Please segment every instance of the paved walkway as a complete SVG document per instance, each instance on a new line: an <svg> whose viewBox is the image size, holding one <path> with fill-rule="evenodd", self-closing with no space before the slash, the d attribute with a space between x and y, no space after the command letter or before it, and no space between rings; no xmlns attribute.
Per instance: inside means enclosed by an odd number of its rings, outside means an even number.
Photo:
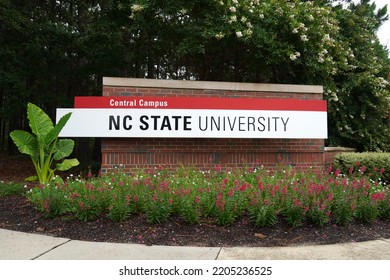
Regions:
<svg viewBox="0 0 390 280"><path fill-rule="evenodd" d="M353 260L390 260L390 239L353 243L313 246L271 247L186 247L164 246L149 246L133 244L127 244L92 242L80 241L35 234L24 233L0 229L0 260L123 260L236 260Z"/></svg>

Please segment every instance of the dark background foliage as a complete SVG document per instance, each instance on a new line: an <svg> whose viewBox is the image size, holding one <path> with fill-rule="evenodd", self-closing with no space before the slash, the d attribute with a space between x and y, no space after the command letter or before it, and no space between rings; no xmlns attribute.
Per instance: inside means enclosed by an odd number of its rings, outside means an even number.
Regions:
<svg viewBox="0 0 390 280"><path fill-rule="evenodd" d="M304 44L291 31L291 17L279 16L272 5L280 5L283 10L296 12L297 17L304 17L310 11L286 8L283 1L259 1L272 3L265 10L265 18L257 21L253 17L253 36L240 38L235 31L242 26L238 24L227 25L229 6L236 5L239 13L250 15L245 5L256 1L227 1L199 0L188 1L160 0L63 0L0 0L0 150L16 154L16 148L8 136L13 129L27 129L26 112L27 101L42 107L54 120L56 107L73 107L73 96L88 95L101 95L102 76L109 76L158 79L189 79L240 82L309 84L324 85L325 96L329 102L329 145L341 145L354 147L361 151L366 150L389 150L389 86L383 83L390 72L390 63L388 50L378 42L375 33L388 16L386 8L377 10L371 1L365 0L358 4L351 4L348 9L331 1L313 1L315 7L325 7L332 12L328 16L338 22L340 29L336 38L337 46L333 48L335 61L340 64L341 59L336 47L346 45L353 51L353 68L338 67L337 73L329 74L324 64L318 63L314 44ZM80 161L99 161L99 139L77 139L75 152ZM295 61L289 58L288 52L293 49L298 50L303 57ZM315 21L311 27L315 38L316 27L319 35L321 28ZM349 1L343 1L347 6Z"/></svg>

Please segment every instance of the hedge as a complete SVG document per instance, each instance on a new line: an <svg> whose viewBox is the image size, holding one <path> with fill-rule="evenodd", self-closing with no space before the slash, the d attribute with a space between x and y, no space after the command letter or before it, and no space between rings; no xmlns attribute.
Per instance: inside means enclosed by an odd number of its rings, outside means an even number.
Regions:
<svg viewBox="0 0 390 280"><path fill-rule="evenodd" d="M333 166L335 169L339 169L342 173L347 174L352 170L353 167L354 172L361 170L364 166L365 172L371 173L376 172L380 178L388 184L390 184L390 153L366 152L360 153L348 152L340 153L335 156L333 162Z"/></svg>

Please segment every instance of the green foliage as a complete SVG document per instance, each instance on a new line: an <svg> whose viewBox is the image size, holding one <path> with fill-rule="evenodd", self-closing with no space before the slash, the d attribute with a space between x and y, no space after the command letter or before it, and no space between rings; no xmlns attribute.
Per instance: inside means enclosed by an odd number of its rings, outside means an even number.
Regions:
<svg viewBox="0 0 390 280"><path fill-rule="evenodd" d="M390 153L383 153L365 152L363 153L341 153L336 155L334 159L333 164L334 168L339 169L342 173L346 174L351 173L360 174L363 169L365 171L362 173L369 173L376 180L380 180L389 183L390 181Z"/></svg>
<svg viewBox="0 0 390 280"><path fill-rule="evenodd" d="M382 219L389 219L390 217L390 195L388 192L384 197L384 199L378 201L378 217L380 217Z"/></svg>
<svg viewBox="0 0 390 280"><path fill-rule="evenodd" d="M125 198L121 198L123 199L119 199L113 200L113 202L109 209L108 217L112 220L116 222L122 222L126 220L129 216L130 214L130 210L128 206L128 203Z"/></svg>
<svg viewBox="0 0 390 280"><path fill-rule="evenodd" d="M26 189L22 184L18 183L10 182L6 182L0 181L0 196L4 196L19 195L24 194L26 191Z"/></svg>
<svg viewBox="0 0 390 280"><path fill-rule="evenodd" d="M270 205L256 204L249 208L249 215L251 220L253 221L256 226L263 227L270 227L274 225L278 222L278 214L274 207L275 206Z"/></svg>
<svg viewBox="0 0 390 280"><path fill-rule="evenodd" d="M335 1L233 0L160 1L154 0L82 1L74 0L58 1L50 5L43 1L18 1L0 0L0 17L2 21L0 28L0 88L0 126L2 148L8 148L8 132L20 127L24 113L23 103L30 102L43 104L52 117L57 106L71 106L74 95L100 95L101 76L117 76L143 78L202 80L245 82L323 85L329 113L329 144L354 147L361 151L384 151L389 149L390 130L388 126L389 86L387 75L390 71L390 62L388 50L378 42L377 30L388 17L386 8L376 9L374 2L366 0L358 3L343 1L343 5L334 5Z"/></svg>
<svg viewBox="0 0 390 280"><path fill-rule="evenodd" d="M32 133L20 130L15 130L9 134L21 153L26 154L30 156L34 165L36 172L36 176L29 177L28 180L38 180L42 184L48 183L54 176L55 170L65 171L79 164L78 159L64 159L61 163L57 163L56 168L52 169L53 160L58 161L63 159L71 154L73 150L74 144L73 140L65 139L58 139L59 134L71 115L70 113L62 117L56 125L54 125L48 115L41 109L32 103L28 103L27 112L29 123Z"/></svg>
<svg viewBox="0 0 390 280"><path fill-rule="evenodd" d="M305 212L306 212L302 206L301 202L297 199L293 200L289 198L288 198L282 211L283 215L286 220L288 224L294 228L301 226L305 217Z"/></svg>
<svg viewBox="0 0 390 280"><path fill-rule="evenodd" d="M56 178L57 183L53 181L52 184L45 185L41 184L39 186L32 189L27 193L27 198L35 205L36 209L42 212L47 217L53 218L68 212L70 208L70 203L67 190L64 187L59 181L62 179Z"/></svg>
<svg viewBox="0 0 390 280"><path fill-rule="evenodd" d="M330 212L326 211L320 207L311 207L308 213L308 217L312 223L318 226L322 227L326 225L330 220Z"/></svg>
<svg viewBox="0 0 390 280"><path fill-rule="evenodd" d="M377 218L379 213L378 208L378 207L375 200L374 202L368 195L364 196L364 195L360 197L355 210L355 216L358 220L366 223L371 222Z"/></svg>
<svg viewBox="0 0 390 280"><path fill-rule="evenodd" d="M333 205L333 212L336 218L336 224L344 226L348 224L353 221L354 208L356 208L356 204L355 204L345 196L344 195L336 198Z"/></svg>

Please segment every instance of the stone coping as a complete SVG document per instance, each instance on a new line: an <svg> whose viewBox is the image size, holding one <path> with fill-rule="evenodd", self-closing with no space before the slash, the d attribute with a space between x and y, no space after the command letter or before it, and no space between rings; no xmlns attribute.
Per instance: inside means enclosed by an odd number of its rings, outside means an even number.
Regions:
<svg viewBox="0 0 390 280"><path fill-rule="evenodd" d="M355 152L356 150L355 148L343 147L325 147L324 150L326 152Z"/></svg>
<svg viewBox="0 0 390 280"><path fill-rule="evenodd" d="M107 77L103 77L103 86L118 87L134 87L157 88L189 89L214 90L244 91L276 92L296 93L319 94L323 94L323 86L315 85L303 85L281 84L250 83L223 82L205 81L174 80L143 79L137 78L127 78Z"/></svg>

